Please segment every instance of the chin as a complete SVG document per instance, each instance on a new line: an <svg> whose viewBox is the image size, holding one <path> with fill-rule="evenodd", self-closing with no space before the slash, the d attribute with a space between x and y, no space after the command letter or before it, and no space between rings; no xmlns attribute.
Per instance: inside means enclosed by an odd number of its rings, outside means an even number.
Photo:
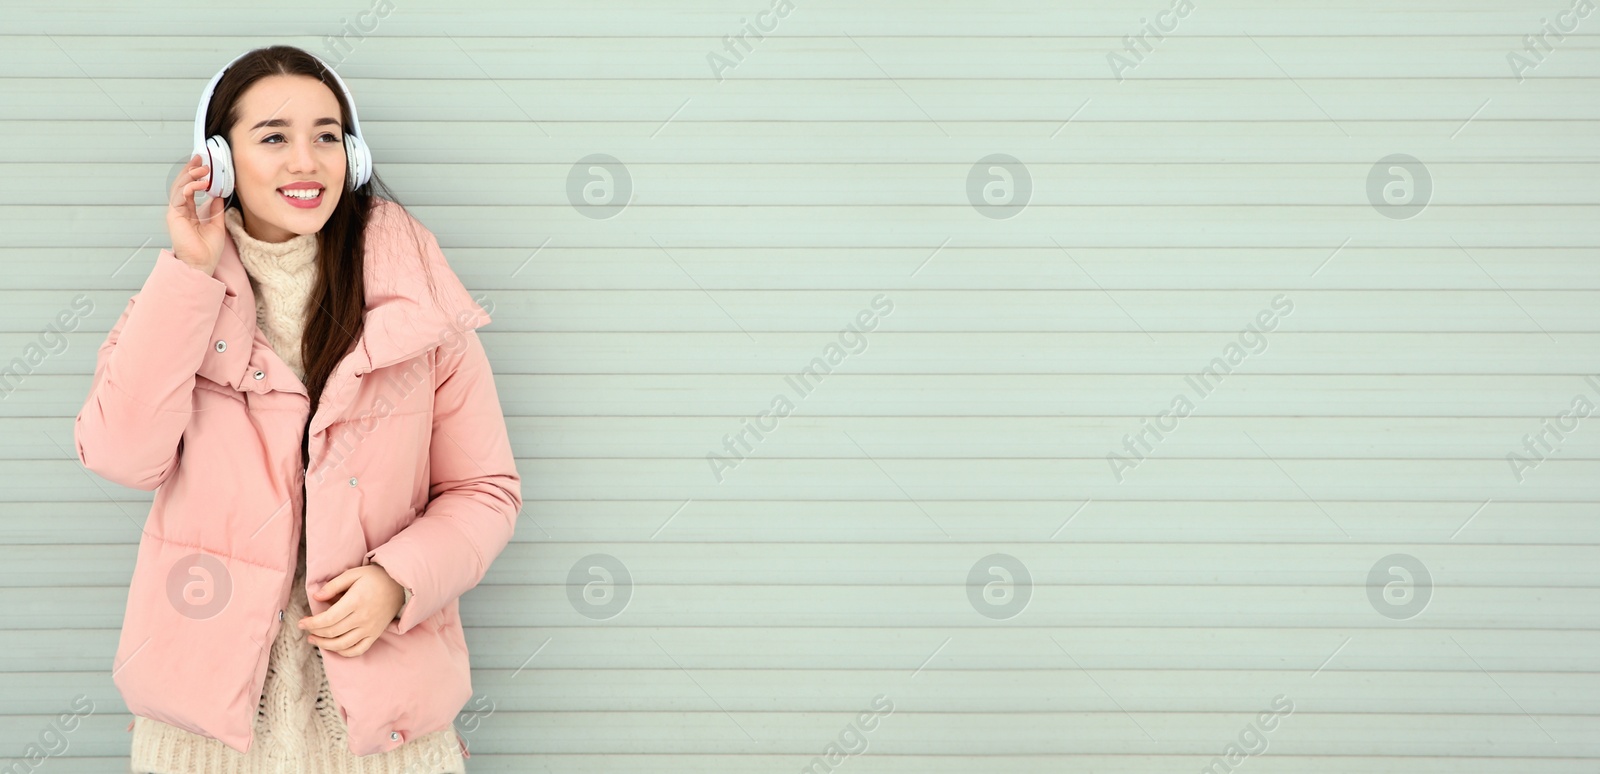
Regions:
<svg viewBox="0 0 1600 774"><path fill-rule="evenodd" d="M314 210L296 210L289 213L283 218L282 227L287 230L302 234L320 231L330 218L332 213L332 206L325 205Z"/></svg>

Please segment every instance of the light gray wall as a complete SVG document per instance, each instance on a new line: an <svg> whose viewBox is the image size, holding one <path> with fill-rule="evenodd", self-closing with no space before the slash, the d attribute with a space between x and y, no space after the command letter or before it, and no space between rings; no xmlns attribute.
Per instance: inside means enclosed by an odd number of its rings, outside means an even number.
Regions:
<svg viewBox="0 0 1600 774"><path fill-rule="evenodd" d="M1593 772L1600 754L1599 419L1572 417L1545 460L1516 473L1507 457L1564 413L1600 402L1598 183L1600 16L1570 17L1571 1L1339 2L1291 7L1263 0L1198 1L1119 83L1107 57L1172 3L821 3L799 0L719 83L707 59L769 0L682 3L178 2L7 3L0 13L0 360L48 346L49 354L0 405L0 756L23 756L81 693L95 704L48 771L122 772L129 718L108 674L148 493L117 488L77 466L71 434L103 336L166 242L161 197L189 147L195 101L207 77L244 49L289 42L335 60L356 96L379 172L429 227L496 320L485 332L525 483L526 508L514 542L464 603L477 697L460 720L476 772L796 772L840 738L880 694L894 705L839 768L849 772L1197 772L1257 725L1279 696L1293 705L1238 768L1278 772ZM706 456L782 394L795 408L719 483ZM1193 406L1121 480L1106 458L1181 396ZM614 156L629 189L610 218L570 192L593 172L590 154ZM1507 56L1561 18L1580 24L1518 78ZM857 348L804 398L786 378L839 343ZM615 563L616 613L576 600L576 579ZM1395 153L1416 158L1432 187L1383 200ZM1187 379L1235 345L1243 360L1203 398ZM340 54L323 39L375 6L377 29ZM94 308L63 340L42 332L82 293ZM880 294L894 305L862 339L839 334ZM991 181L1017 212L985 212L983 186Z"/></svg>

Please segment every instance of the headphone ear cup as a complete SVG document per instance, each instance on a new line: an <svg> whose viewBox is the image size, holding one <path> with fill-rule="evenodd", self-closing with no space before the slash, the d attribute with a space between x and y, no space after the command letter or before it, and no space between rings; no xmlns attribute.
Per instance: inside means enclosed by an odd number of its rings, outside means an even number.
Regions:
<svg viewBox="0 0 1600 774"><path fill-rule="evenodd" d="M370 181L372 164L369 149L360 137L347 133L344 137L348 163L347 170L347 190L354 190Z"/></svg>
<svg viewBox="0 0 1600 774"><path fill-rule="evenodd" d="M231 150L225 138L220 135L214 135L206 140L206 147L209 158L208 163L210 167L210 183L207 190L208 195L215 198L225 198L232 195L234 186L234 178L231 162Z"/></svg>

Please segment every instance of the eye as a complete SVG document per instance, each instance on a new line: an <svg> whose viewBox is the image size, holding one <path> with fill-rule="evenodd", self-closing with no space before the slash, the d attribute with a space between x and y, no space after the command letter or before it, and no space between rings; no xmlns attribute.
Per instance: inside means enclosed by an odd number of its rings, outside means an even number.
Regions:
<svg viewBox="0 0 1600 774"><path fill-rule="evenodd" d="M341 142L337 136L330 132L326 132L319 137L319 139L327 139L335 143ZM262 143L267 143L275 138L282 139L283 135L275 133L262 138Z"/></svg>

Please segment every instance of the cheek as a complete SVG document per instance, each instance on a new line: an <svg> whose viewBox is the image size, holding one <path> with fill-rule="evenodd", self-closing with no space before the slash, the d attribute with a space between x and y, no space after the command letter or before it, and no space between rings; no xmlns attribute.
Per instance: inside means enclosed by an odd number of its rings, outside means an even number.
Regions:
<svg viewBox="0 0 1600 774"><path fill-rule="evenodd" d="M250 180L255 181L261 179L262 162L254 148L248 146L241 148L236 146L231 149L232 160L236 176L242 180Z"/></svg>
<svg viewBox="0 0 1600 774"><path fill-rule="evenodd" d="M243 152L235 150L232 154L236 190L243 190L243 195L258 203L264 203L268 195L274 193L266 180L260 159L247 150Z"/></svg>

